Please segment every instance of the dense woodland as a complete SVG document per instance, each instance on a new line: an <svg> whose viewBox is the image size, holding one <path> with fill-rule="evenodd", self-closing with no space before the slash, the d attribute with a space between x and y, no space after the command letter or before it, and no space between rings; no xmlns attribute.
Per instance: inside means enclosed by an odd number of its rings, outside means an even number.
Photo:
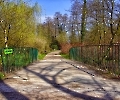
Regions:
<svg viewBox="0 0 120 100"><path fill-rule="evenodd" d="M55 12L54 17L52 18L47 16L45 22L41 23L38 23L37 18L40 18L41 13L42 9L37 3L30 7L29 3L28 3L23 0L0 0L0 48L1 48L5 47L6 43L4 42L7 42L8 47L33 47L37 48L41 52L47 51L47 52L53 49L60 49L60 45L67 43L72 43L93 44L108 44L112 45L114 43L119 43L120 41L120 1L118 0L71 0L71 8L66 9L66 14L61 14L61 12ZM70 14L69 16L67 13L68 11Z"/></svg>

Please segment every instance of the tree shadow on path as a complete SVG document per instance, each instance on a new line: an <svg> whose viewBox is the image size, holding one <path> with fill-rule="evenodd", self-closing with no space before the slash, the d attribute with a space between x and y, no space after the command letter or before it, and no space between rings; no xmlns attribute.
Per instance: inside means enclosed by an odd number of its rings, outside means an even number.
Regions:
<svg viewBox="0 0 120 100"><path fill-rule="evenodd" d="M76 98L82 99L85 100L106 100L101 98L91 96L84 94L79 93L65 87L64 87L56 82L56 79L57 75L61 73L63 71L61 70L56 74L53 76L52 75L52 80L48 79L45 75L43 75L40 73L38 73L27 68L24 68L25 70L37 76L42 79L46 82L51 85L55 88L59 90L72 96Z"/></svg>
<svg viewBox="0 0 120 100"><path fill-rule="evenodd" d="M8 100L30 100L28 98L19 92L17 91L13 88L8 85L3 81L0 81L0 93Z"/></svg>

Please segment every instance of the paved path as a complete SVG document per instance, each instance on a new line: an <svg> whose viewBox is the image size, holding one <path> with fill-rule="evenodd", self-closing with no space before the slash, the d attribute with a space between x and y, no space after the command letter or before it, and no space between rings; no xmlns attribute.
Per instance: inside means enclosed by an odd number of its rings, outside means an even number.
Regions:
<svg viewBox="0 0 120 100"><path fill-rule="evenodd" d="M34 63L23 69L11 75L6 79L5 80L0 82L0 100L120 100L120 82L116 82L111 80L105 79L101 77L94 74L94 72L89 70L84 66L83 65L73 61L64 59L59 55L58 56L59 50L55 52L49 53L45 58L45 59L38 62Z"/></svg>

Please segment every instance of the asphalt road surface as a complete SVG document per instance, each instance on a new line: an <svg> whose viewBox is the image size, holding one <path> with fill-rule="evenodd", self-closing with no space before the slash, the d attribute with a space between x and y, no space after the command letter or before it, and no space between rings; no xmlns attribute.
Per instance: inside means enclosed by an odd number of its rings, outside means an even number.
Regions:
<svg viewBox="0 0 120 100"><path fill-rule="evenodd" d="M49 53L45 58L45 59L34 63L8 76L5 80L0 82L0 100L120 100L120 83L119 81L115 81L103 78L102 77L95 74L93 70L88 70L87 67L81 64L74 61L63 59L59 54L60 51L54 51L56 52Z"/></svg>

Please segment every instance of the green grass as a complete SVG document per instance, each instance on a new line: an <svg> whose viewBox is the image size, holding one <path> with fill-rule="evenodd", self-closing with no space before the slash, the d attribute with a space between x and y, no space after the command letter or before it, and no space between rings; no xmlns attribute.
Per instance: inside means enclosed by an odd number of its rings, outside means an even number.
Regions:
<svg viewBox="0 0 120 100"><path fill-rule="evenodd" d="M38 59L41 60L47 55L45 54L38 54Z"/></svg>
<svg viewBox="0 0 120 100"><path fill-rule="evenodd" d="M64 58L66 59L70 59L69 56L69 54L65 54L61 53L60 55Z"/></svg>
<svg viewBox="0 0 120 100"><path fill-rule="evenodd" d="M5 76L4 75L1 71L0 73L0 80L3 80Z"/></svg>

